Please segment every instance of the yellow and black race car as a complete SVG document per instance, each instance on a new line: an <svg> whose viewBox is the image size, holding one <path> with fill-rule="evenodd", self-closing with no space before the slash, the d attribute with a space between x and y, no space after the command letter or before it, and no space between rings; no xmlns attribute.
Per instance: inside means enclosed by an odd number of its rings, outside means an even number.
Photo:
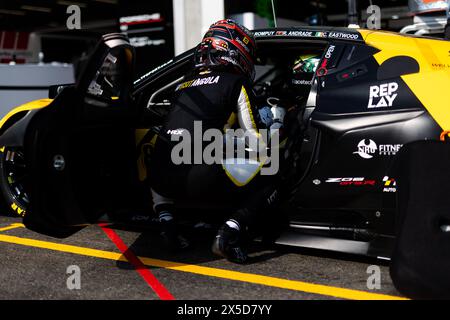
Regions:
<svg viewBox="0 0 450 320"><path fill-rule="evenodd" d="M256 30L255 35L259 50L255 93L261 106L274 101L287 110L286 125L287 139L284 143L282 173L285 197L279 209L287 215L287 222L276 243L390 258L395 231L396 181L388 172L391 163L404 144L420 140L438 140L442 131L450 129L450 113L447 109L450 98L450 42L438 39L414 37L374 30L302 27L298 28ZM52 88L54 98L34 101L12 110L0 123L0 187L8 208L24 218L25 225L30 229L56 237L66 237L106 215L119 220L125 218L138 223L151 219L150 197L146 162L151 155L153 142L170 107L174 90L192 66L193 51L188 51L136 79L137 72L133 71L134 51L124 35L111 34L103 37L76 84ZM319 57L313 72L298 73L298 63L302 57ZM222 205L217 210L232 210Z"/></svg>

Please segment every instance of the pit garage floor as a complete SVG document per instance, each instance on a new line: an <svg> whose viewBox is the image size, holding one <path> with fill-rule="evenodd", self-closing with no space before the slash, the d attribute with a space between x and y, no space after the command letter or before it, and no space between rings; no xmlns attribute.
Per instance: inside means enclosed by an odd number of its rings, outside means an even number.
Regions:
<svg viewBox="0 0 450 320"><path fill-rule="evenodd" d="M198 240L192 249L178 253L167 253L161 247L161 240L157 234L147 231L129 231L108 226L91 226L64 240L56 239L40 235L24 228L19 218L0 217L0 299L172 299L179 300L210 299L302 300L319 299L397 299L401 298L391 282L386 262L359 257L281 246L265 249L256 243L252 245L251 252L252 261L246 265L237 265L216 257L210 251L210 240ZM379 265L381 272L380 289L368 289L368 268L372 265ZM79 282L73 280L70 266L79 267ZM80 284L80 289L69 289L67 283Z"/></svg>

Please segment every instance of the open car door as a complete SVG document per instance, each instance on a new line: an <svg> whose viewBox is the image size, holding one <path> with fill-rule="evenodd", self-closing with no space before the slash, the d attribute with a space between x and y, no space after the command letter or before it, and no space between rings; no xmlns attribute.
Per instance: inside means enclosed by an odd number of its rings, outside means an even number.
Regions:
<svg viewBox="0 0 450 320"><path fill-rule="evenodd" d="M30 169L30 207L24 219L25 226L32 230L55 237L67 237L88 225L97 222L99 217L128 204L132 191L131 185L135 174L133 125L136 118L136 111L130 95L133 80L134 50L126 37L120 34L110 34L102 37L75 86L64 89L49 106L36 113L26 130L24 148L27 165Z"/></svg>

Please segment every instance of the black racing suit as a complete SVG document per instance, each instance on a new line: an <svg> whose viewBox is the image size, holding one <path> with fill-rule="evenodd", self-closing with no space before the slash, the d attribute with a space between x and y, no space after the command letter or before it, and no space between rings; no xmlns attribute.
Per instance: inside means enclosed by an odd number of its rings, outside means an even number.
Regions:
<svg viewBox="0 0 450 320"><path fill-rule="evenodd" d="M171 157L172 148L180 142L171 141L172 135L178 135L185 130L191 135L194 144L194 121L202 121L202 131L213 128L222 130L239 127L254 134L258 134L258 126L257 113L252 104L252 93L248 80L243 76L229 72L208 71L189 77L177 87L172 103L172 108L156 142L150 170L154 205L155 211L179 201L187 200L198 203L199 207L206 207L210 204L222 204L236 208L235 218L247 227L257 226L262 210L269 207L277 196L275 177L263 177L258 175L245 186L237 186L226 174L221 164L194 164L194 157L192 152L190 164L174 164ZM208 143L203 142L202 148ZM201 139L198 135L195 139Z"/></svg>

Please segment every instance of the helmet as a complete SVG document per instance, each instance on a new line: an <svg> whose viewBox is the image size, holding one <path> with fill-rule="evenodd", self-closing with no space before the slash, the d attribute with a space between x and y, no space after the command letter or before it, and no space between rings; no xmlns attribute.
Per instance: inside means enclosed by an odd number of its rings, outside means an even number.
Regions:
<svg viewBox="0 0 450 320"><path fill-rule="evenodd" d="M297 60L295 60L293 68L293 74L306 73L315 73L317 67L321 57L313 54L307 54L309 55L304 55L300 56Z"/></svg>
<svg viewBox="0 0 450 320"><path fill-rule="evenodd" d="M255 60L256 43L252 34L249 30L233 21L234 20L221 20L211 25L209 29L204 36L202 41L197 47L195 53L195 64L197 68L208 67L233 67L253 80L255 75L255 70L254 66Z"/></svg>

